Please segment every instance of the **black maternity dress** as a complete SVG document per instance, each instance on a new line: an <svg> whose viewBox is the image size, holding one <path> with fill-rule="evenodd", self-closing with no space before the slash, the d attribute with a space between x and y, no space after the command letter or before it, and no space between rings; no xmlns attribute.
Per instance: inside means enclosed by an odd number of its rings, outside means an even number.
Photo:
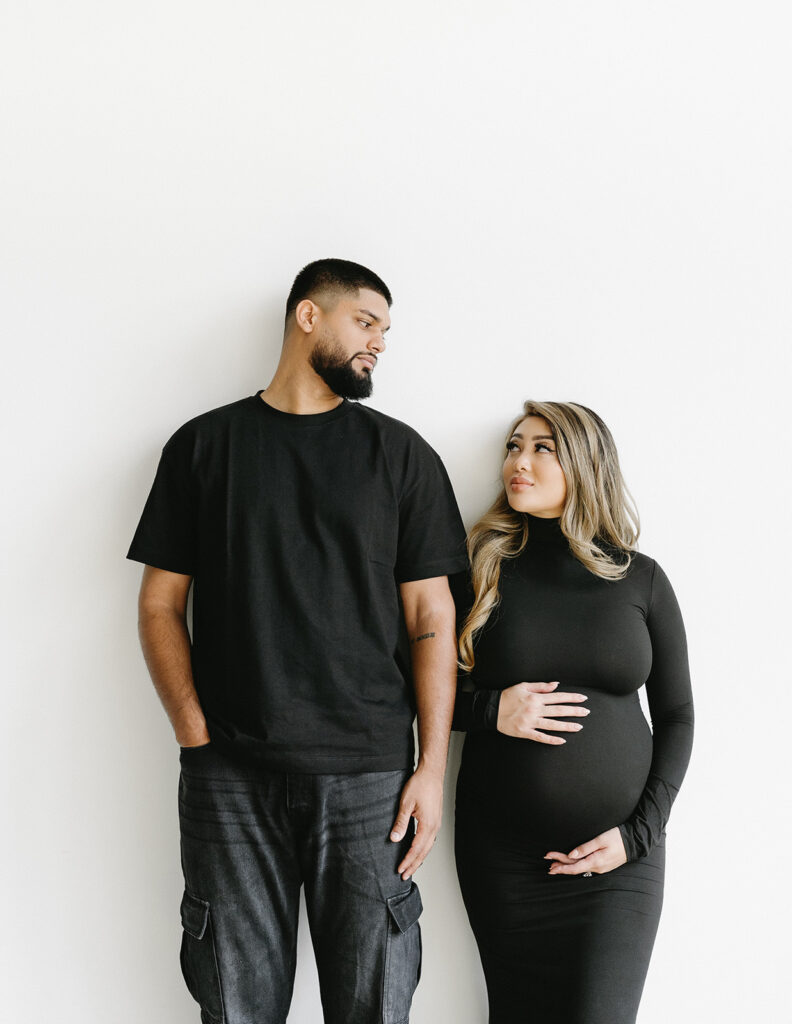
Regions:
<svg viewBox="0 0 792 1024"><path fill-rule="evenodd" d="M637 553L625 579L607 582L591 573L572 555L557 521L530 517L530 538L522 554L501 564L500 603L477 640L472 693L459 691L454 726L467 731L457 789L456 858L462 893L481 956L488 989L491 1024L630 1024L635 1020L661 910L663 893L665 826L690 756L693 718L684 629L676 599L664 573L652 559ZM567 739L562 747L509 737L495 731L500 690L515 683L559 680L559 691L586 693L589 717L572 719L584 725L579 733L554 733ZM617 825L620 829L629 861L611 872L590 876L548 876L547 851L566 852ZM638 690L645 683L653 728L651 733L639 704Z"/></svg>

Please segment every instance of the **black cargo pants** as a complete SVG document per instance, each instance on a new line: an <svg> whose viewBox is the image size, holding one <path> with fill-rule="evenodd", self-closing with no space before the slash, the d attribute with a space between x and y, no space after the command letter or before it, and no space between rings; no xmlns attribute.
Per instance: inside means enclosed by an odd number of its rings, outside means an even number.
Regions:
<svg viewBox="0 0 792 1024"><path fill-rule="evenodd" d="M179 805L185 890L181 908L183 930L181 964L189 990L199 1004L203 1024L281 1024L286 1021L293 988L300 888L303 883L326 1024L406 1024L421 967L420 896L415 882L402 880L395 870L411 841L412 830L399 845L388 839L408 771L331 775L284 774L243 766L210 746L182 749Z"/></svg>

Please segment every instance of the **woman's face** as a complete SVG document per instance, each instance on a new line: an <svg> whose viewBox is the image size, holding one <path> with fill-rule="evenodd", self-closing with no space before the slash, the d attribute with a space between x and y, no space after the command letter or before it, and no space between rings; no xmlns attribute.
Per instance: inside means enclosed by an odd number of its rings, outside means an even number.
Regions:
<svg viewBox="0 0 792 1024"><path fill-rule="evenodd" d="M514 510L544 518L552 518L561 516L566 497L566 481L556 453L556 447L548 423L540 416L528 416L518 424L507 444L507 453L503 468L503 476L505 491L509 504Z"/></svg>

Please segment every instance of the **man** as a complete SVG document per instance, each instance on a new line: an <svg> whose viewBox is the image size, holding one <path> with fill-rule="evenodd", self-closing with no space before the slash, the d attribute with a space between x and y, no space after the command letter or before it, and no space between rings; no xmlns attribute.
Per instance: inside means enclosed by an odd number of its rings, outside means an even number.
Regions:
<svg viewBox="0 0 792 1024"><path fill-rule="evenodd" d="M379 277L358 264L332 259L311 263L297 276L288 299L283 349L275 375L267 390L191 420L169 440L128 557L146 563L140 595L140 638L150 672L182 749L179 800L183 875L181 970L206 1024L275 1024L286 1020L293 986L300 886L304 886L326 1023L333 1024L400 1024L406 1020L420 969L420 895L411 877L430 850L440 824L443 780L455 685L454 607L445 577L466 567L463 529L445 470L434 451L409 427L352 400L368 397L390 323L391 294ZM412 719L417 708L420 757L413 772ZM194 590L192 643L184 616L190 584ZM410 655L399 640L405 625Z"/></svg>

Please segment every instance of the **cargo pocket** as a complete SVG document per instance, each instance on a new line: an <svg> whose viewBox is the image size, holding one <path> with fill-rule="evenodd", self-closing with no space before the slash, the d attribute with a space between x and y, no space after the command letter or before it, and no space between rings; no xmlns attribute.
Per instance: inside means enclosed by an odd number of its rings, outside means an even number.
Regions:
<svg viewBox="0 0 792 1024"><path fill-rule="evenodd" d="M423 909L418 886L413 882L407 892L390 897L387 901L388 916L387 925L388 929L385 962L385 974L383 992L383 1024L407 1024L413 994L420 977L422 952L420 927L417 921Z"/></svg>
<svg viewBox="0 0 792 1024"><path fill-rule="evenodd" d="M207 1024L223 1024L224 1020L222 996L209 903L185 891L182 899L180 911L183 931L180 958L183 975L189 991L202 1010L202 1020Z"/></svg>

